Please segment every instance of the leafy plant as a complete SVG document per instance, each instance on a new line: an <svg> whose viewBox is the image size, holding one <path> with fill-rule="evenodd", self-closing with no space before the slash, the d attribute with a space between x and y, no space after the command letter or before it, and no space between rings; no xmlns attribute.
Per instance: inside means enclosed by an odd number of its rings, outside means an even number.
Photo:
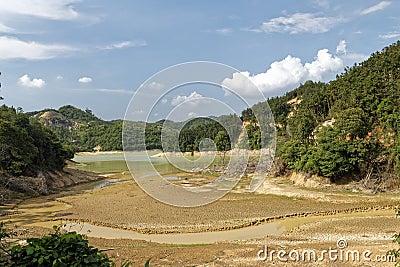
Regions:
<svg viewBox="0 0 400 267"><path fill-rule="evenodd" d="M10 254L12 263L11 266L19 267L40 266L55 266L59 267L66 266L76 267L81 266L111 267L112 262L105 253L99 253L99 249L88 245L88 241L81 235L75 232L61 233L57 227L55 227L55 233L39 238L31 238L27 240L28 244L24 246L18 245L11 248Z"/></svg>

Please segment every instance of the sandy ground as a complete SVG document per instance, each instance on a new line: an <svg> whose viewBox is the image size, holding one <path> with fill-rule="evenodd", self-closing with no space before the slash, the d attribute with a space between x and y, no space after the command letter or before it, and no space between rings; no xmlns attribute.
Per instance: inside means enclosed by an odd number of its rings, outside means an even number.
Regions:
<svg viewBox="0 0 400 267"><path fill-rule="evenodd" d="M276 258L259 261L256 254L267 246L269 250L296 250L314 249L318 252L328 248L337 249L337 241L343 238L347 243L347 247L341 250L349 249L363 251L367 249L371 250L373 261L375 256L385 255L386 251L397 246L391 242L395 232L400 232L400 219L395 217L394 207L400 204L400 195L387 193L375 195L303 188L297 188L291 184L271 182L268 186L272 190L263 194L239 193L231 193L214 203L199 208L178 208L161 203L148 196L130 179L118 184L88 191L83 188L66 194L43 197L21 203L18 207L17 214L11 215L3 219L11 219L21 234L21 238L39 234L49 231L41 226L49 227L59 222L55 220L88 222L95 225L111 226L115 228L129 229L148 234L163 233L184 233L227 230L261 224L270 221L281 221L285 223L287 231L282 234L271 234L261 238L209 244L197 244L195 239L191 245L180 245L162 244L138 240L97 238L89 237L90 244L101 248L118 263L128 260L135 266L143 266L147 259L151 258L151 266L393 266L393 263L382 263L374 261L348 262L341 261L295 262L283 263Z"/></svg>

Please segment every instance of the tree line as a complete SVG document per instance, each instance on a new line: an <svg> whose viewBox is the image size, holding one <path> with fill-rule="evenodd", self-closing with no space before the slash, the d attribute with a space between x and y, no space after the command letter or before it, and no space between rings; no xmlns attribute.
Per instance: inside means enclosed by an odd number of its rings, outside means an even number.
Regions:
<svg viewBox="0 0 400 267"><path fill-rule="evenodd" d="M73 152L67 148L61 143L56 134L44 126L38 121L30 118L25 114L12 107L0 106L0 171L14 175L36 175L39 171L54 170L61 170L65 164L65 160L73 157Z"/></svg>

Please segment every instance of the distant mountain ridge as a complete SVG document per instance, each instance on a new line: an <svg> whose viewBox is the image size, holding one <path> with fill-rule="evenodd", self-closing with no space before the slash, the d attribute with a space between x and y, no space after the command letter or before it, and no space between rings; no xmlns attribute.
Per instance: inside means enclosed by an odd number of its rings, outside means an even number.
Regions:
<svg viewBox="0 0 400 267"><path fill-rule="evenodd" d="M122 150L122 141L121 137L122 125L122 120L109 121L105 121L95 116L91 110L87 109L84 111L71 105L61 106L59 109L45 109L40 111L30 112L27 113L28 116L39 121L43 124L51 129L59 138L64 145L69 146L74 152L82 151L105 150Z"/></svg>

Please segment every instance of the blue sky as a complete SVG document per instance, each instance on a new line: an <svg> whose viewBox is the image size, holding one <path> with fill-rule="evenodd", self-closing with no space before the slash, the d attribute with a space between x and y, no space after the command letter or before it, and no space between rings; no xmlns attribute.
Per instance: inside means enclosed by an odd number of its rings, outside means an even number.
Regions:
<svg viewBox="0 0 400 267"><path fill-rule="evenodd" d="M2 87L0 93L5 99L4 103L30 111L45 108L57 108L66 104L92 109L95 114L105 119L122 118L133 94L148 78L166 67L189 61L214 61L229 65L239 70L243 75L227 77L222 83L251 98L254 94L241 79L245 78L255 83L266 97L281 95L309 79L328 82L346 66L350 66L365 59L372 53L400 39L400 1L355 0L351 1L308 0L304 1L264 1L260 0L238 1L153 1L39 0L26 0L12 1L0 0L0 66ZM202 96L219 98L222 102L224 95L201 87L188 86L185 90L175 90L164 101L171 109L181 100L198 100ZM187 110L187 116L192 116L195 112ZM156 114L161 118L164 114Z"/></svg>

